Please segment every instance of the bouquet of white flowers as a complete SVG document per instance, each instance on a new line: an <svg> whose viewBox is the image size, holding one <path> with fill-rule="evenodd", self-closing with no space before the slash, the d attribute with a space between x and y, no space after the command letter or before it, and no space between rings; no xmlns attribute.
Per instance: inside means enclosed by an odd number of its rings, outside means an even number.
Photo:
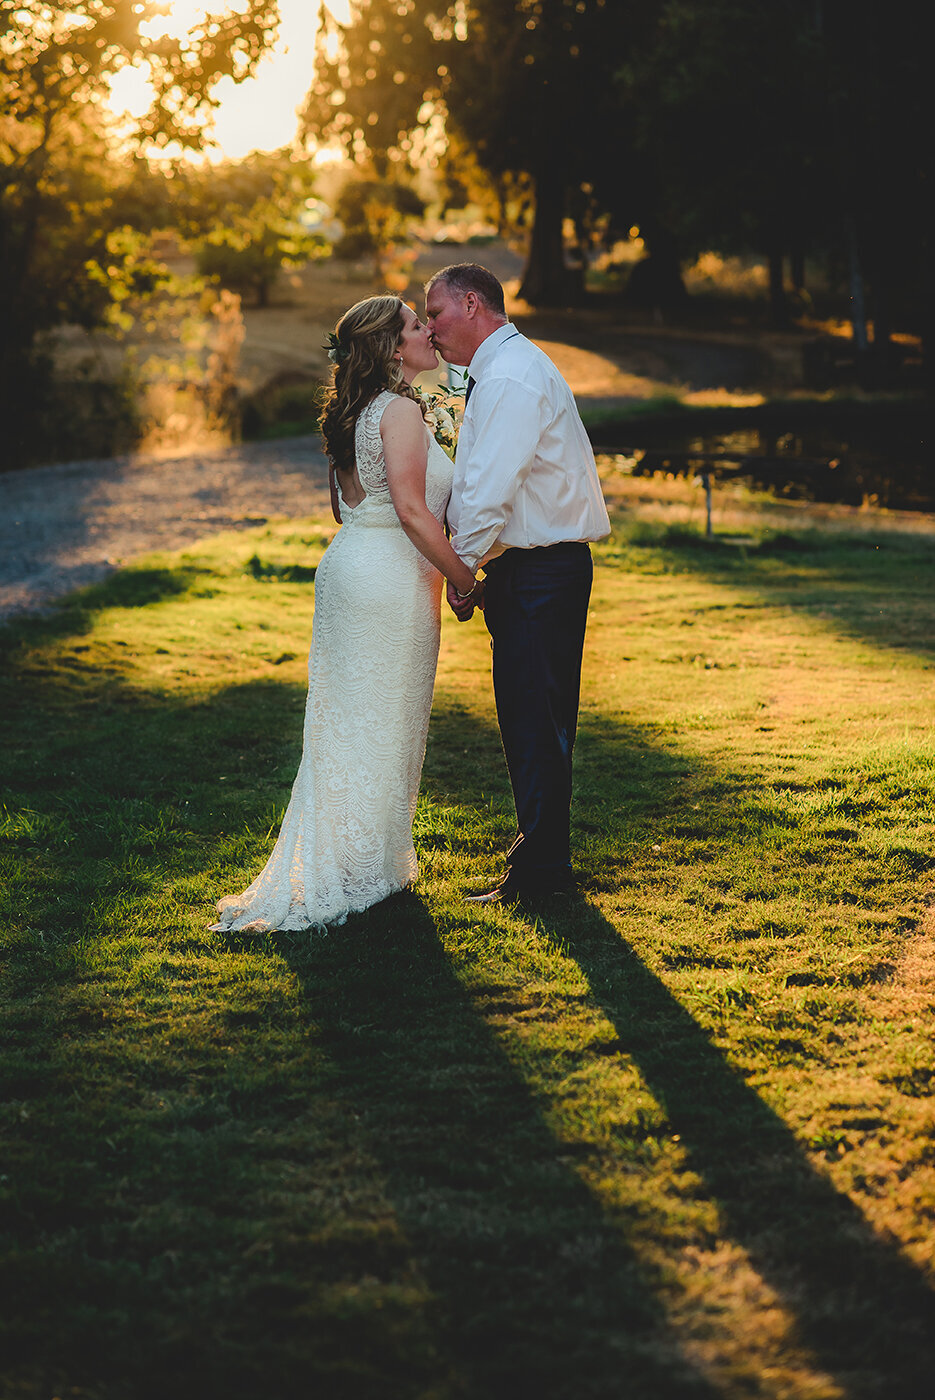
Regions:
<svg viewBox="0 0 935 1400"><path fill-rule="evenodd" d="M454 457L464 406L466 387L466 374L464 384L429 394L420 393L423 406L423 416L438 443L450 457Z"/></svg>

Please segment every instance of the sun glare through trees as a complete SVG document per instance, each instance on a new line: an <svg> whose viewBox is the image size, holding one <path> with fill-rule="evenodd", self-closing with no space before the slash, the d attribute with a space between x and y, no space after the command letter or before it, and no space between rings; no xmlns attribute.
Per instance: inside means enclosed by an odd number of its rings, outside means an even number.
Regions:
<svg viewBox="0 0 935 1400"><path fill-rule="evenodd" d="M278 0L280 20L277 39L265 54L254 76L239 84L228 78L220 81L214 95L217 104L211 128L212 147L208 154L213 158L241 159L252 151L280 149L292 143L296 129L296 111L308 91L314 43L320 20L319 7L311 0ZM148 65L141 63L126 66L111 82L111 105L115 112L140 117L153 98L148 79ZM175 0L164 15L154 17L143 28L153 38L163 35L180 38L201 22L207 12L216 12L220 5L207 6L200 0ZM348 0L336 0L327 8L339 22L348 18ZM238 9L236 3L225 8Z"/></svg>

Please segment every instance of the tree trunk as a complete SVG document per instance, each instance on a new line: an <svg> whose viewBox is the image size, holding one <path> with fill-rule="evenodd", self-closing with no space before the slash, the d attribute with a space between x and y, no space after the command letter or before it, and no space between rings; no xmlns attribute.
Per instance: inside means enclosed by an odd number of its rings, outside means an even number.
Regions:
<svg viewBox="0 0 935 1400"><path fill-rule="evenodd" d="M856 222L854 214L848 214L845 223L845 232L848 267L848 278L850 298L850 309L854 343L858 357L866 355L869 343L868 338L863 278Z"/></svg>
<svg viewBox="0 0 935 1400"><path fill-rule="evenodd" d="M785 295L783 269L783 253L772 248L768 255L769 277L769 295L770 317L771 324L775 327L782 327L788 324L788 309Z"/></svg>
<svg viewBox="0 0 935 1400"><path fill-rule="evenodd" d="M886 285L881 278L872 288L874 333L873 342L875 352L888 353L893 349L892 340L893 325L890 294Z"/></svg>
<svg viewBox="0 0 935 1400"><path fill-rule="evenodd" d="M880 236L873 232L867 259L873 326L873 354L885 362L890 359L896 347L892 344L893 321L890 260L893 255Z"/></svg>
<svg viewBox="0 0 935 1400"><path fill-rule="evenodd" d="M573 274L565 267L562 231L564 212L564 184L560 171L554 168L541 171L536 179L534 218L528 258L519 292L521 298L533 305L548 306L565 306L580 300L580 289Z"/></svg>

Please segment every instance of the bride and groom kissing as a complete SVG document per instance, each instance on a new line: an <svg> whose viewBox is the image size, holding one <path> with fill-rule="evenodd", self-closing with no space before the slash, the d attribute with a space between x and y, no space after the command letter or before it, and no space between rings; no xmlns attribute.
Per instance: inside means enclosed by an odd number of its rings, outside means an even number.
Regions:
<svg viewBox="0 0 935 1400"><path fill-rule="evenodd" d="M500 281L477 263L442 268L426 285L425 321L394 295L370 297L346 311L332 337L334 373L321 423L339 529L317 568L302 758L277 842L262 872L242 894L221 899L214 930L303 930L337 924L411 884L419 874L412 834L434 688L443 582L452 611L465 623L481 608L491 637L496 710L515 803L518 831L500 884L467 900L505 903L572 888L569 816L582 654L592 576L589 542L606 537L610 526L590 445L569 387L546 356L507 320ZM466 401L454 465L429 431L413 379L438 365L438 357L468 368Z"/></svg>

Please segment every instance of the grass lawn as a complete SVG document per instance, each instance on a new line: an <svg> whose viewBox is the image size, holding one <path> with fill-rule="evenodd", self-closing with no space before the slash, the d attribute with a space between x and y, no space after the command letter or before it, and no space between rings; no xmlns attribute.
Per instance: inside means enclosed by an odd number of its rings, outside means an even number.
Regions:
<svg viewBox="0 0 935 1400"><path fill-rule="evenodd" d="M143 562L67 602L53 618L8 627L3 643L2 1039L0 1395L6 1400L538 1400L665 1400L669 1397L911 1400L928 1393L935 1359L932 1214L935 1203L933 834L935 650L935 534L814 531L801 510L794 533L768 534L752 512L740 545L672 529L641 483L643 505L622 503L612 540L598 549L578 748L574 838L584 891L525 913L464 907L458 894L498 875L513 813L493 716L484 628L447 622L416 834L423 872L417 887L326 935L211 935L212 901L247 884L268 852L298 762L315 565L330 535L324 522L272 525Z"/></svg>

